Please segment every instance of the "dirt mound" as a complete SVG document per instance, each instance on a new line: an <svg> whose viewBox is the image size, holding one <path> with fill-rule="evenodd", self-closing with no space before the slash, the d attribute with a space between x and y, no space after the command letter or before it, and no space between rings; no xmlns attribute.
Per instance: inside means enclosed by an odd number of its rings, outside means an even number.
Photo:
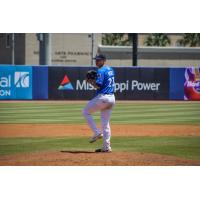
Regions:
<svg viewBox="0 0 200 200"><path fill-rule="evenodd" d="M33 153L19 154L8 156L4 156L0 157L0 165L5 166L189 166L200 165L200 161L185 159L180 158L172 156L167 156L155 154L146 153L124 152L103 153L85 152L78 151L70 152L64 151L66 152L43 152Z"/></svg>

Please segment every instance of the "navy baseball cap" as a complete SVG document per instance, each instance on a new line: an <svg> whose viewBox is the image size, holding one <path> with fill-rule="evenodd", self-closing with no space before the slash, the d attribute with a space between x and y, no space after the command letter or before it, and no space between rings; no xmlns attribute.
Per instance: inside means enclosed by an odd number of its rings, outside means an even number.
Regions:
<svg viewBox="0 0 200 200"><path fill-rule="evenodd" d="M97 60L106 60L106 59L105 55L101 54L98 54L92 59Z"/></svg>

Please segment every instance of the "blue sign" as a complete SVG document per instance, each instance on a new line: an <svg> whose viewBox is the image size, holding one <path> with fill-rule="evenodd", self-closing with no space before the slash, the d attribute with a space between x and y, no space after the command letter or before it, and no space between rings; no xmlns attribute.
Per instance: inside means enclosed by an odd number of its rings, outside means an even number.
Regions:
<svg viewBox="0 0 200 200"><path fill-rule="evenodd" d="M48 67L46 66L33 66L32 69L33 84L32 89L33 87L32 98L35 99L48 99Z"/></svg>
<svg viewBox="0 0 200 200"><path fill-rule="evenodd" d="M0 69L0 99L32 99L32 67L26 66L27 67L21 66L1 66Z"/></svg>
<svg viewBox="0 0 200 200"><path fill-rule="evenodd" d="M170 68L170 84L169 82L170 88L169 87L170 98L168 99L173 100L184 100L184 76L185 68Z"/></svg>

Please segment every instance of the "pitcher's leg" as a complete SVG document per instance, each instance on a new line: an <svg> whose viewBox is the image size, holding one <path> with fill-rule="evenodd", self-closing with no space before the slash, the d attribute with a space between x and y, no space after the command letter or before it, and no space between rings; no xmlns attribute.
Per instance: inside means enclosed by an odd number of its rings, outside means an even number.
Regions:
<svg viewBox="0 0 200 200"><path fill-rule="evenodd" d="M111 150L110 141L111 135L111 131L109 122L112 110L113 109L104 109L106 110L102 110L101 113L101 122L102 126L103 138L103 149L106 150Z"/></svg>
<svg viewBox="0 0 200 200"><path fill-rule="evenodd" d="M94 99L92 99L85 107L82 112L83 114L83 115L87 121L87 122L89 126L92 130L94 134L95 135L99 135L101 132L97 127L93 118L91 114L98 111L99 109L98 104L97 106L95 102L97 101Z"/></svg>

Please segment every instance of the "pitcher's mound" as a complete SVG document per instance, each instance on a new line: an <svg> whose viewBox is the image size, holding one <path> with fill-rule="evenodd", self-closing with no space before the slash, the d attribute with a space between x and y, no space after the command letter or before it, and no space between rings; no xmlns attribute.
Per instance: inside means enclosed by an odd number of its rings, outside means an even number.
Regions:
<svg viewBox="0 0 200 200"><path fill-rule="evenodd" d="M19 154L8 156L0 156L0 165L8 166L12 165L17 166L174 166L179 165L181 166L200 165L200 160L193 160L187 159L171 156L167 156L163 155L146 153L124 152L100 153L96 153L88 151L89 152L83 151L69 151L65 150L67 151L47 152L27 153L23 154Z"/></svg>

